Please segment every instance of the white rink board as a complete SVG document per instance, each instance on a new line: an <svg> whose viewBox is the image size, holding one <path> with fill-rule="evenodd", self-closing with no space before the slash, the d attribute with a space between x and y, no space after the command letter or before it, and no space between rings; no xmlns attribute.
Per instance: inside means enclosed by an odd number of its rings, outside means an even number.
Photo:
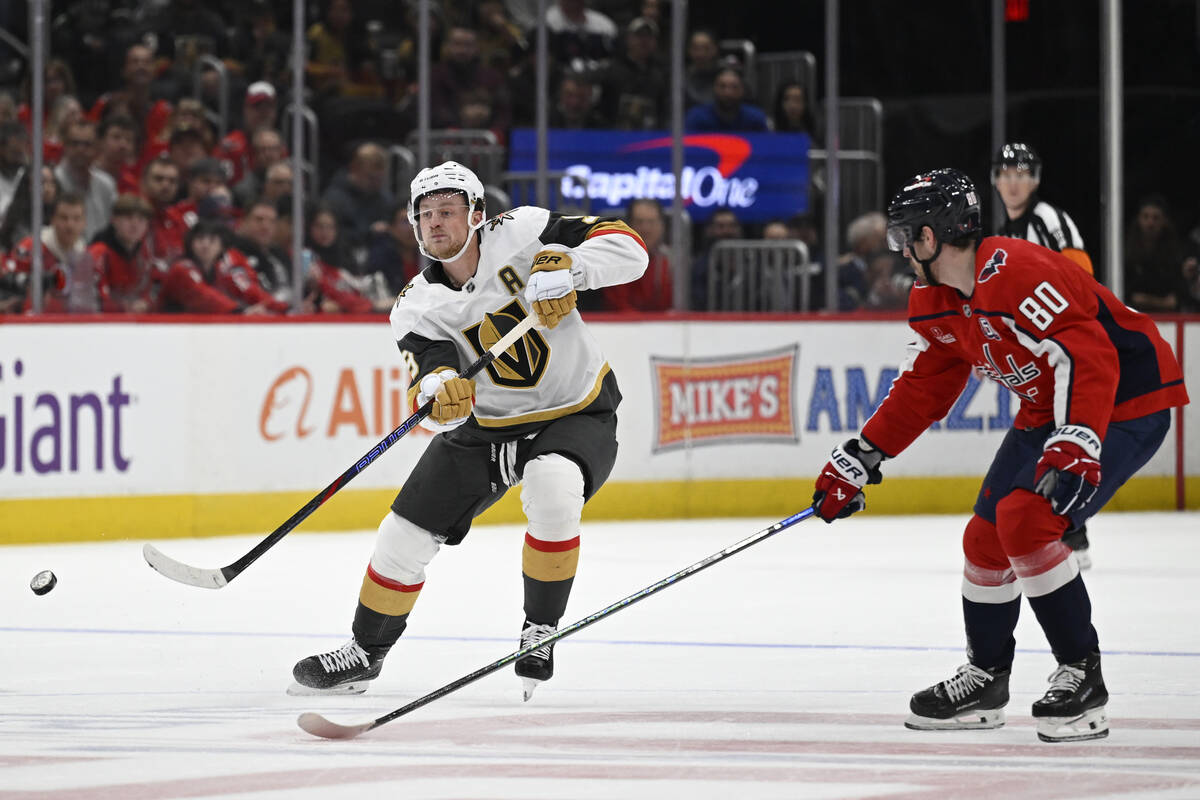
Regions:
<svg viewBox="0 0 1200 800"><path fill-rule="evenodd" d="M403 419L407 376L385 320L378 323L62 324L0 324L0 498L19 498L287 491L317 489L358 459ZM590 324L617 375L624 398L619 415L620 456L610 480L637 482L689 480L798 478L811 475L832 447L860 428L902 362L912 332L899 320L882 322L736 321L644 321ZM987 383L888 467L890 476L981 476L1017 409L1016 397L1005 403L998 385ZM356 488L392 488L403 482L430 437L419 429L398 442L352 484ZM1173 434L1141 475L1171 475L1175 458ZM688 387L660 388L657 370L664 367L678 378L685 367L706 371ZM695 425L715 434L663 443L664 429L680 432L689 407ZM1200 373L1200 325L1191 324L1185 352L1192 376ZM1194 406L1187 409L1186 435L1196 443L1200 430ZM1200 474L1200 451L1193 446L1187 460L1187 474ZM1174 346L1175 324L1162 323L1163 336Z"/></svg>

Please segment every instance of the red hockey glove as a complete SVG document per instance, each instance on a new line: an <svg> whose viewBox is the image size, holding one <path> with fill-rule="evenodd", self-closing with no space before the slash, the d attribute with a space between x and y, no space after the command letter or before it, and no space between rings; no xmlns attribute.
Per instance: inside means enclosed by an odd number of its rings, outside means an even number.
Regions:
<svg viewBox="0 0 1200 800"><path fill-rule="evenodd" d="M1065 515L1079 511L1085 507L1095 494L1101 479L1100 453L1102 444L1096 433L1084 425L1065 425L1051 433L1044 445L1043 453L1036 466L1035 475L1035 491L1049 500L1054 514Z"/></svg>
<svg viewBox="0 0 1200 800"><path fill-rule="evenodd" d="M865 507L865 496L861 490L864 485L881 483L882 476L879 466L884 456L859 439L852 439L833 450L830 461L826 464L816 482L813 503L816 513L829 524L835 519L847 517Z"/></svg>

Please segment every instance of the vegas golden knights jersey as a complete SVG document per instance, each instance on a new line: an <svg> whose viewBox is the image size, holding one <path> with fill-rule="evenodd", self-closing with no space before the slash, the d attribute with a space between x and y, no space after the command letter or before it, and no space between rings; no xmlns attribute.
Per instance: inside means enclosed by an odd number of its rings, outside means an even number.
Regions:
<svg viewBox="0 0 1200 800"><path fill-rule="evenodd" d="M640 237L623 222L601 218L564 216L536 207L520 207L491 218L480 230L480 260L475 276L456 289L439 261L428 267L400 292L390 316L393 334L413 373L410 401L414 399L420 378L438 368L448 366L462 372L531 311L523 295L535 254L544 249L571 252L573 284L579 292L638 280L646 268L649 256ZM599 396L610 367L576 309L551 330L532 330L476 377L476 400L472 419L465 423L484 431L513 433L584 409Z"/></svg>

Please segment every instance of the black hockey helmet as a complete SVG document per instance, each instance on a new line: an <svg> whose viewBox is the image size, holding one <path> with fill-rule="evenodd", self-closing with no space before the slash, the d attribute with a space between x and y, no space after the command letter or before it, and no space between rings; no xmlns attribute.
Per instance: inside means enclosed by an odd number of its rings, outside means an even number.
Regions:
<svg viewBox="0 0 1200 800"><path fill-rule="evenodd" d="M1042 159L1031 146L1018 142L1014 142L1003 145L994 156L992 163L991 179L994 186L1001 171L1008 168L1014 168L1027 172L1035 181L1040 181L1042 165Z"/></svg>
<svg viewBox="0 0 1200 800"><path fill-rule="evenodd" d="M894 197L888 207L887 241L890 249L899 252L914 241L923 227L931 227L940 251L941 243L956 240L966 236L980 237L983 231L979 199L973 182L961 171L951 168L943 168L915 175Z"/></svg>

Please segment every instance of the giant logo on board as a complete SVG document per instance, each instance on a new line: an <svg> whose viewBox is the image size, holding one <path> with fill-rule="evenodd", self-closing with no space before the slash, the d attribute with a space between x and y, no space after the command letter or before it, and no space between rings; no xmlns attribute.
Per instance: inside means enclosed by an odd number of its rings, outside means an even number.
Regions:
<svg viewBox="0 0 1200 800"><path fill-rule="evenodd" d="M653 451L660 452L691 446L773 442L793 444L798 441L794 399L798 345L760 353L699 359L651 357L652 379L657 413Z"/></svg>

